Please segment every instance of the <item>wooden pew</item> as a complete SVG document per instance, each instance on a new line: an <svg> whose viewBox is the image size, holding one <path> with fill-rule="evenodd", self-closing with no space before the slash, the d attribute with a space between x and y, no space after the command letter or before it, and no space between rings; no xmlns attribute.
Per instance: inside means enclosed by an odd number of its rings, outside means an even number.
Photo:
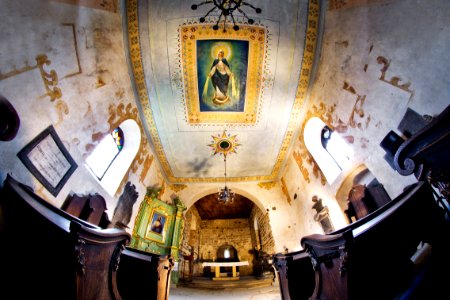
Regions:
<svg viewBox="0 0 450 300"><path fill-rule="evenodd" d="M280 287L283 299L308 299L312 294L314 290L314 285L315 278L314 271L309 254L304 249L300 251L286 254L280 253L273 256L273 263L278 272ZM406 195L412 187L411 187L393 200L384 205L373 212L342 228L334 231L326 236L334 235L338 235L348 231L351 231L357 228L362 228L368 223L396 205Z"/></svg>
<svg viewBox="0 0 450 300"><path fill-rule="evenodd" d="M394 164L396 171L405 176L415 173L414 174L418 180L427 180L428 175L435 176L437 180L448 182L450 181L450 157L448 154L450 147L450 104L439 115L432 119L430 123L402 143L395 153Z"/></svg>
<svg viewBox="0 0 450 300"><path fill-rule="evenodd" d="M13 299L121 299L117 288L116 275L119 264L119 258L124 246L130 241L130 235L123 230L115 229L102 229L75 217L52 205L35 194L32 189L20 183L8 174L1 192L0 203L1 220L0 229L0 237L2 244L0 255L1 295L9 295Z"/></svg>
<svg viewBox="0 0 450 300"><path fill-rule="evenodd" d="M442 238L442 225L444 220L442 212L437 206L430 187L426 182L418 182L388 204L371 214L329 235L315 234L303 237L301 241L302 246L310 255L315 272L315 286L314 291L310 299L393 299L405 290L411 284L414 274L414 267L411 258L420 242L426 242L434 246L440 247Z"/></svg>
<svg viewBox="0 0 450 300"><path fill-rule="evenodd" d="M117 274L118 288L123 300L141 299L156 300L167 300L169 296L170 281L170 273L174 264L171 258L154 254L127 247L121 254L119 267Z"/></svg>
<svg viewBox="0 0 450 300"><path fill-rule="evenodd" d="M308 254L305 250L283 254L278 253L273 256L273 264L277 270L280 289L283 300L299 300L308 299L311 294L313 293L315 280L314 279L314 269L313 271L311 260Z"/></svg>
<svg viewBox="0 0 450 300"><path fill-rule="evenodd" d="M431 195L432 191L426 183L422 182L405 190L401 195L351 224L327 235L309 235L300 241L310 254L315 270L315 288L310 299L391 299L404 288L409 288L402 297L407 300L405 295L414 289L423 289L417 295L430 299L437 295L448 293L445 289L447 283L443 277L434 274L447 273L450 268L448 257L450 242L448 238L450 231L448 219L450 215L449 205L450 185L450 105L427 125L405 141L397 144L391 155L395 155L393 166L400 175L414 174L419 181L427 180L440 194L436 201ZM305 264L298 266L291 262L305 259L305 251L283 255L279 253L273 257L274 264L278 272L283 299L307 299L308 295L299 296L305 289L303 285L305 279L294 281L288 272L299 274L311 271ZM420 279L427 283L410 284L412 277L426 271L416 270L417 266L413 266L410 258L422 240L432 244L433 258L427 267L433 275Z"/></svg>
<svg viewBox="0 0 450 300"><path fill-rule="evenodd" d="M450 121L450 105L448 105L440 114L432 119L432 121L401 144L395 153L394 160L394 166L396 171L400 174L406 176L412 174L419 180L427 181L440 193L439 204L446 211L447 217L450 217Z"/></svg>
<svg viewBox="0 0 450 300"><path fill-rule="evenodd" d="M76 195L78 194L69 195L61 207L61 209L76 217L103 228L113 227L111 223L106 212L107 208L106 203L103 197L100 194L96 193L95 194L83 195Z"/></svg>
<svg viewBox="0 0 450 300"><path fill-rule="evenodd" d="M172 257L168 256L164 256L166 257L160 257L158 264L158 280L157 287L158 285L157 291L158 289L157 296L157 300L168 300L169 298L171 271L174 265L174 261Z"/></svg>

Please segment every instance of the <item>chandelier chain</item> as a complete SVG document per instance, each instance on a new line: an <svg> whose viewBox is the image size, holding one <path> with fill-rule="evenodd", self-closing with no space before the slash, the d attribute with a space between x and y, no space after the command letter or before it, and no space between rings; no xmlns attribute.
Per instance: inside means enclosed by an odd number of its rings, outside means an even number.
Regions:
<svg viewBox="0 0 450 300"><path fill-rule="evenodd" d="M225 183L224 188L220 189L219 190L218 197L218 201L225 204L229 204L233 203L235 195L235 194L231 189L227 187L227 178L226 159L226 153L224 156L224 181Z"/></svg>
<svg viewBox="0 0 450 300"><path fill-rule="evenodd" d="M243 0L218 0L208 1L210 0L191 5L191 10L196 10L197 8L206 4L213 4L214 6L203 16L199 18L200 23L204 23L209 15L215 10L219 10L220 14L216 23L213 27L212 26L213 30L219 30L219 23L223 20L223 31L226 32L226 25L228 17L232 21L234 30L238 32L239 27L236 23L235 18L233 14L236 10L241 14L247 19L248 24L254 24L255 20L251 18L242 10L242 6L247 6L251 8L258 14L262 13L262 9L254 6L252 4L248 3Z"/></svg>

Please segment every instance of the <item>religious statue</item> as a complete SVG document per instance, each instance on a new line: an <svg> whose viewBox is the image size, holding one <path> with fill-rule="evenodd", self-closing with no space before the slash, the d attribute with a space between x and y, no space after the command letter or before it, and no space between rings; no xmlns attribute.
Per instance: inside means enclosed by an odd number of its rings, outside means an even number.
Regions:
<svg viewBox="0 0 450 300"><path fill-rule="evenodd" d="M314 204L312 208L316 210L317 214L321 213L324 208L324 207L322 203L322 199L317 197L315 194L312 198L312 201Z"/></svg>
<svg viewBox="0 0 450 300"><path fill-rule="evenodd" d="M320 223L325 234L332 232L333 230L334 232L334 228L329 217L329 212L328 207L323 205L322 203L322 199L315 195L312 197L312 201L314 204L311 208L316 210L316 213L314 217L314 220Z"/></svg>
<svg viewBox="0 0 450 300"><path fill-rule="evenodd" d="M113 218L111 222L114 227L124 229L129 227L127 226L131 219L133 207L138 197L138 193L136 189L135 185L131 184L131 182L127 182L124 188L123 192L119 198L118 203L114 211Z"/></svg>

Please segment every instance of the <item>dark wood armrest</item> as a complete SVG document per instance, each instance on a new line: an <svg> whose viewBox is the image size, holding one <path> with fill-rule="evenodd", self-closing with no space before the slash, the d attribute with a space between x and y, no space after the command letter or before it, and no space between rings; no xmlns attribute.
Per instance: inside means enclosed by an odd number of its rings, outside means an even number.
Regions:
<svg viewBox="0 0 450 300"><path fill-rule="evenodd" d="M321 249L325 251L328 250L335 250L341 246L346 245L353 239L352 230L348 230L342 233L329 235L319 234L314 234L306 236L301 239L301 245L308 251L309 248L314 247L315 251Z"/></svg>

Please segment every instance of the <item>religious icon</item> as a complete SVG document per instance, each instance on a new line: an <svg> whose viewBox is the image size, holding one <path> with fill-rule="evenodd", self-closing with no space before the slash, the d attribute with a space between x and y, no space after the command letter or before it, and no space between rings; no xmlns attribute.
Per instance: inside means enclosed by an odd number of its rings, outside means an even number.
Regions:
<svg viewBox="0 0 450 300"><path fill-rule="evenodd" d="M149 224L149 231L150 231L157 234L162 234L163 232L164 226L166 221L166 217L165 216L155 212L152 217L151 221Z"/></svg>
<svg viewBox="0 0 450 300"><path fill-rule="evenodd" d="M212 84L214 88L214 95L213 102L217 104L222 104L227 102L230 98L228 95L228 91L231 78L231 85L232 95L236 98L236 91L235 82L233 74L230 69L230 66L226 58L224 58L224 50L219 48L217 59L214 60L210 73L208 74L208 78L211 78ZM206 95L208 80L206 80L204 91L204 95Z"/></svg>
<svg viewBox="0 0 450 300"><path fill-rule="evenodd" d="M239 112L244 110L248 61L248 41L222 40L199 40L197 43L197 64L200 111L226 111Z"/></svg>

